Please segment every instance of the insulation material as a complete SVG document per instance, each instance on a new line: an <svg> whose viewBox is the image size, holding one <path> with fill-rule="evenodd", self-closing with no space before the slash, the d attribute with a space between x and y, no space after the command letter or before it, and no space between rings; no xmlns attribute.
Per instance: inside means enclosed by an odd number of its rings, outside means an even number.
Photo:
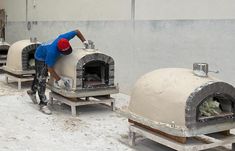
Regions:
<svg viewBox="0 0 235 151"><path fill-rule="evenodd" d="M34 67L35 65L35 59L30 59L28 63L30 67Z"/></svg>
<svg viewBox="0 0 235 151"><path fill-rule="evenodd" d="M222 110L220 108L220 103L214 100L212 99L214 98L209 98L209 99L202 103L202 106L201 104L199 108L200 114L200 116L205 116L207 117L214 116L218 115L222 113Z"/></svg>

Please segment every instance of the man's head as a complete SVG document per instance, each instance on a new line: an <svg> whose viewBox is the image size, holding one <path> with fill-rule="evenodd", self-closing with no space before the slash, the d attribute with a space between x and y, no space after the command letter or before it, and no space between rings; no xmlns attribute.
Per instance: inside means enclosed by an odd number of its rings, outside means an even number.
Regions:
<svg viewBox="0 0 235 151"><path fill-rule="evenodd" d="M58 45L57 45L60 52L65 55L68 55L72 53L72 49L70 44L68 40L64 38L63 38L58 41Z"/></svg>

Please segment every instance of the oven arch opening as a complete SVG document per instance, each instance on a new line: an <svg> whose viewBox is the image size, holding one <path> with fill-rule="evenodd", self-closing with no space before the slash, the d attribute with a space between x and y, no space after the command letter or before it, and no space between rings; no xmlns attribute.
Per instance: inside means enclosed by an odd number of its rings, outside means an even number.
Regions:
<svg viewBox="0 0 235 151"><path fill-rule="evenodd" d="M40 44L32 44L30 45L25 47L22 51L22 69L25 70L34 70L35 68L35 62L34 55L37 48Z"/></svg>
<svg viewBox="0 0 235 151"><path fill-rule="evenodd" d="M0 55L2 55L6 56L8 53L8 49L0 49Z"/></svg>
<svg viewBox="0 0 235 151"><path fill-rule="evenodd" d="M94 60L87 63L83 66L83 78L82 87L85 88L91 88L98 87L107 86L109 82L109 64L104 62L105 61L95 60Z"/></svg>
<svg viewBox="0 0 235 151"><path fill-rule="evenodd" d="M197 106L196 111L196 121L202 123L219 120L222 119L232 119L235 117L234 100L232 97L226 94L213 94L211 95L210 95L201 101L199 105Z"/></svg>
<svg viewBox="0 0 235 151"><path fill-rule="evenodd" d="M8 49L1 49L0 47L0 66L5 65L7 57L8 51Z"/></svg>
<svg viewBox="0 0 235 151"><path fill-rule="evenodd" d="M29 70L30 70L35 68L35 60L34 56L35 50L32 50L28 52L27 62L27 66Z"/></svg>

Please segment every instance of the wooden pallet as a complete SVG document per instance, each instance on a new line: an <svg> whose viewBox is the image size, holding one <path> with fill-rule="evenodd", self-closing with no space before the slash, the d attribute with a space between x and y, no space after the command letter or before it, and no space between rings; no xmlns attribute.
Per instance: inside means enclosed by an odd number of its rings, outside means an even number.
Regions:
<svg viewBox="0 0 235 151"><path fill-rule="evenodd" d="M223 133L217 133L205 135L202 135L194 137L189 137L185 143L181 143L176 141L170 137L166 135L160 134L136 125L132 123L129 127L129 144L133 147L136 143L136 139L138 136L136 135L139 135L154 141L161 144L178 151L198 151L202 150L209 149L230 144L232 144L232 151L235 151L235 135L229 134L231 135L227 135L227 131L226 130L226 135Z"/></svg>
<svg viewBox="0 0 235 151"><path fill-rule="evenodd" d="M109 96L107 97L102 97L96 96L98 97L93 97L93 99L90 98L92 97L86 97L86 99L76 98L68 98L63 96L59 94L54 92L50 92L49 95L49 104L53 105L54 98L61 102L70 106L71 106L71 112L72 116L76 116L77 115L76 108L78 106L88 105L93 104L103 104L105 105L110 103L110 105L113 112L115 109L115 99Z"/></svg>
<svg viewBox="0 0 235 151"><path fill-rule="evenodd" d="M34 75L17 75L10 73L6 72L4 73L5 75L5 81L8 85L9 81L9 79L12 79L13 81L17 81L18 85L18 90L21 90L21 83L24 82L28 81L32 81L34 77L32 76Z"/></svg>

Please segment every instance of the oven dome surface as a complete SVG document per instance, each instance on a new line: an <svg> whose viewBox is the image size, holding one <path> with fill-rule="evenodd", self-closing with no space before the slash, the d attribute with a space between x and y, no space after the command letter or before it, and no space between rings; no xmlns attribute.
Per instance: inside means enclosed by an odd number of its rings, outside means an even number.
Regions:
<svg viewBox="0 0 235 151"><path fill-rule="evenodd" d="M29 40L20 40L22 41L18 41L11 45L8 51L7 58L7 60L6 65L4 69L9 72L12 72L16 74L22 74L22 72L25 73L24 70L24 66L23 68L24 61L28 61L23 58L26 53L32 50L35 50L40 44L39 42L35 43L33 43ZM33 71L35 70L31 71L29 72L35 72Z"/></svg>
<svg viewBox="0 0 235 151"><path fill-rule="evenodd" d="M142 76L136 83L132 92L130 101L128 109L133 118L129 118L135 121L149 126L160 130L164 131L173 135L184 136L191 136L198 132L194 131L187 131L190 129L201 129L201 127L193 127L197 125L195 120L196 116L196 108L203 99L205 99L204 97L211 95L214 93L226 93L235 99L235 91L234 87L218 79L211 76L205 77L199 77L193 74L193 71L189 69L179 68L166 68L153 71ZM206 129L202 129L199 133L204 133ZM235 127L234 122L232 127Z"/></svg>
<svg viewBox="0 0 235 151"><path fill-rule="evenodd" d="M78 86L77 79L77 72L78 70L82 71L83 69L83 65L91 61L98 60L104 61L106 63L114 63L114 62L113 58L95 49L76 49L74 50L73 50L72 54L66 56L66 55L58 59L55 66L55 70L60 76L67 77L73 79L73 85L72 89L74 89L75 91L77 84ZM79 73L81 73L80 71Z"/></svg>

